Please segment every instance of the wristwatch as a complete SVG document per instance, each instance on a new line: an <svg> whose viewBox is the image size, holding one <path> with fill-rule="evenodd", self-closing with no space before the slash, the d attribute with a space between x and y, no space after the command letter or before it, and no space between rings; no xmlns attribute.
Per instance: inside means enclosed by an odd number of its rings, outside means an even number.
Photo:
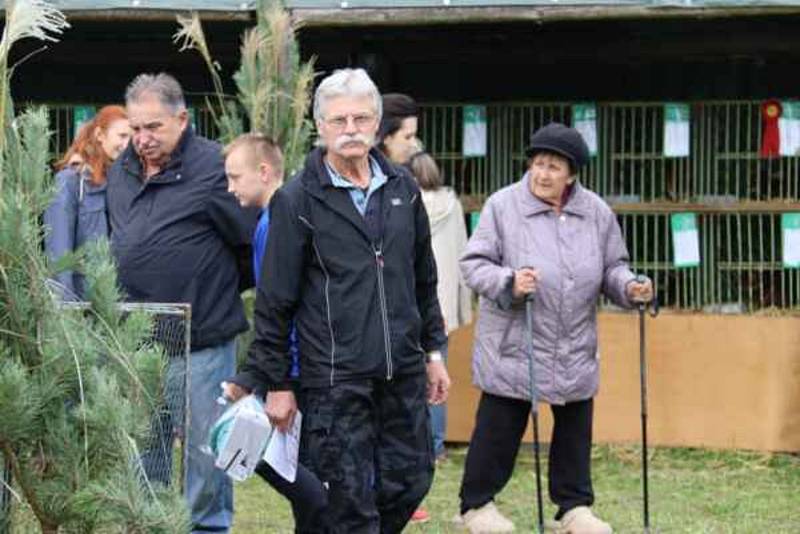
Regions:
<svg viewBox="0 0 800 534"><path fill-rule="evenodd" d="M440 350L434 350L433 351L429 351L426 355L426 363L437 362L443 361L443 356Z"/></svg>

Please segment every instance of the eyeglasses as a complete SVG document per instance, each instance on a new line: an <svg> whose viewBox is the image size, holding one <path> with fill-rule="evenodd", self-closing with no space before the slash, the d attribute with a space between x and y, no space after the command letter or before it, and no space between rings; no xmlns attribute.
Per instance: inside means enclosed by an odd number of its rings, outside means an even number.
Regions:
<svg viewBox="0 0 800 534"><path fill-rule="evenodd" d="M344 130L347 126L350 119L357 129L363 129L373 124L375 120L375 114L361 114L337 116L332 117L324 120L328 125L337 130Z"/></svg>

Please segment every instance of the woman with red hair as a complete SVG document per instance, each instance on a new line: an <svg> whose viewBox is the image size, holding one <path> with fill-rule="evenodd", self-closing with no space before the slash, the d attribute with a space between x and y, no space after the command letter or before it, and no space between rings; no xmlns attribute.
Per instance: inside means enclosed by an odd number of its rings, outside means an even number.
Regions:
<svg viewBox="0 0 800 534"><path fill-rule="evenodd" d="M131 132L124 108L116 105L104 106L92 120L81 128L69 149L56 164L57 194L45 214L45 224L50 228L45 240L46 252L51 262L55 262L64 255L81 247L86 243L109 235L106 207L106 175L111 164L127 145ZM83 276L79 273L64 270L55 276L63 298L71 300L84 298Z"/></svg>

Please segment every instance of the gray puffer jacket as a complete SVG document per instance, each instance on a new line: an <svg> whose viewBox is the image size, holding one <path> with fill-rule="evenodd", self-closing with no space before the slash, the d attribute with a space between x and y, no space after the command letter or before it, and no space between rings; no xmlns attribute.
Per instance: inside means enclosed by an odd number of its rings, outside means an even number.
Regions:
<svg viewBox="0 0 800 534"><path fill-rule="evenodd" d="M602 292L619 306L630 307L624 288L636 277L628 267L628 254L615 215L601 198L576 183L560 215L529 191L527 174L522 180L493 194L484 206L478 226L459 262L466 284L480 295L479 317L477 322L473 358L473 381L482 391L509 398L530 399L525 302L512 300L513 271L528 266L538 269L540 278L533 305L534 370L539 399L552 404L561 404L591 398L597 393L599 376L596 314L598 299Z"/></svg>

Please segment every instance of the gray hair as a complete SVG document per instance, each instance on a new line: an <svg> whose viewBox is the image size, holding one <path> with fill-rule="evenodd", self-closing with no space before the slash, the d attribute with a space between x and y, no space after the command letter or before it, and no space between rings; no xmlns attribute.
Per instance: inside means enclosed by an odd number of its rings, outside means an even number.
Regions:
<svg viewBox="0 0 800 534"><path fill-rule="evenodd" d="M126 90L125 97L126 105L140 101L144 95L149 94L156 96L162 104L174 114L176 114L186 109L186 105L184 95L181 87L178 81L172 76L166 73L162 72L157 74L150 74L146 73L138 75L128 86Z"/></svg>
<svg viewBox="0 0 800 534"><path fill-rule="evenodd" d="M382 115L382 98L377 87L365 70L360 68L355 69L347 68L337 70L329 76L322 80L316 91L314 100L313 111L314 120L318 122L323 119L323 109L328 100L338 97L372 97L378 121Z"/></svg>

